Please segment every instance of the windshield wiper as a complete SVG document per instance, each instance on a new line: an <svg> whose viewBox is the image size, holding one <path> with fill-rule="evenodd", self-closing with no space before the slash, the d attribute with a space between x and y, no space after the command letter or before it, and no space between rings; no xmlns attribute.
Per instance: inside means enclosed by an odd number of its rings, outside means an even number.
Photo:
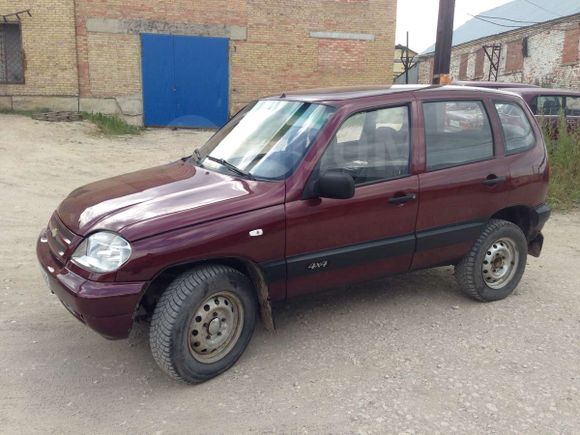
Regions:
<svg viewBox="0 0 580 435"><path fill-rule="evenodd" d="M207 154L206 158L212 161L222 165L229 169L231 171L239 175L249 179L254 179L254 178L250 173L239 168L234 165L223 159L214 157Z"/></svg>

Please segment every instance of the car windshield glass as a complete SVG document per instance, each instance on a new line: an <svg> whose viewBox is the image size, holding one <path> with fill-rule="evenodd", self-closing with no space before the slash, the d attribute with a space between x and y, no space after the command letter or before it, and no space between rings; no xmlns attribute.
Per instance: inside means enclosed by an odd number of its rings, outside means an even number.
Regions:
<svg viewBox="0 0 580 435"><path fill-rule="evenodd" d="M272 180L284 179L292 172L335 110L332 106L311 103L273 100L261 100L244 109L202 147L198 160L204 167L222 172L235 173L242 176L246 174L254 178Z"/></svg>

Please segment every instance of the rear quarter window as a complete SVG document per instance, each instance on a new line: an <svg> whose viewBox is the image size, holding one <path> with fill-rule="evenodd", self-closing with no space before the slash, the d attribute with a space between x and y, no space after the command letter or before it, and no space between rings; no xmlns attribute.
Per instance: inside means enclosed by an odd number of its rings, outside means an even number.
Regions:
<svg viewBox="0 0 580 435"><path fill-rule="evenodd" d="M567 116L580 116L580 97L568 96L566 98L566 106L565 111Z"/></svg>
<svg viewBox="0 0 580 435"><path fill-rule="evenodd" d="M515 103L507 102L495 102L495 106L501 123L505 146L505 150L507 154L523 151L533 147L536 142L535 134L529 120L521 106Z"/></svg>
<svg viewBox="0 0 580 435"><path fill-rule="evenodd" d="M494 154L494 148L492 132L488 116L482 101L442 101L423 103L423 108L425 124L425 130L427 169L431 171L492 158Z"/></svg>

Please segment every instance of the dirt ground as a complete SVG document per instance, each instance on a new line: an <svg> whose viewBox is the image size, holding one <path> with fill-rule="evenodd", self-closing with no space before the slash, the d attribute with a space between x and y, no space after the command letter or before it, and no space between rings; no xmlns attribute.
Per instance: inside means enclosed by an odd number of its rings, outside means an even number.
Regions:
<svg viewBox="0 0 580 435"><path fill-rule="evenodd" d="M542 259L530 258L524 278L514 296L493 304L476 303L460 294L450 268L423 271L346 288L289 303L275 312L278 330L272 334L259 327L245 354L233 369L205 384L187 387L169 380L156 366L149 352L146 327L138 327L128 341L108 342L75 320L44 287L34 253L35 238L59 202L71 189L91 181L178 158L209 137L207 132L156 130L133 138L111 139L96 136L88 123L51 124L11 115L0 115L0 433L120 433L143 434L182 433L498 433L580 433L580 213L555 214L545 229L546 241Z"/></svg>

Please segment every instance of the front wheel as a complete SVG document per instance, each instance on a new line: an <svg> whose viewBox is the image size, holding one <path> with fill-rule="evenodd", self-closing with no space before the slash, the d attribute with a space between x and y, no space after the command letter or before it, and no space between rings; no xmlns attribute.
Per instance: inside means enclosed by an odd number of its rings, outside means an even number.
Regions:
<svg viewBox="0 0 580 435"><path fill-rule="evenodd" d="M232 268L219 265L208 265L195 268L177 277L163 294L154 311L150 331L150 344L153 357L161 368L172 378L188 383L199 383L214 377L230 368L242 354L250 340L255 326L257 311L257 303L252 284L246 276Z"/></svg>
<svg viewBox="0 0 580 435"><path fill-rule="evenodd" d="M502 299L510 295L518 285L524 272L527 259L527 243L526 238L521 229L509 221L493 219L487 225L469 253L463 258L456 268L456 277L462 290L468 295L480 301L493 301Z"/></svg>

